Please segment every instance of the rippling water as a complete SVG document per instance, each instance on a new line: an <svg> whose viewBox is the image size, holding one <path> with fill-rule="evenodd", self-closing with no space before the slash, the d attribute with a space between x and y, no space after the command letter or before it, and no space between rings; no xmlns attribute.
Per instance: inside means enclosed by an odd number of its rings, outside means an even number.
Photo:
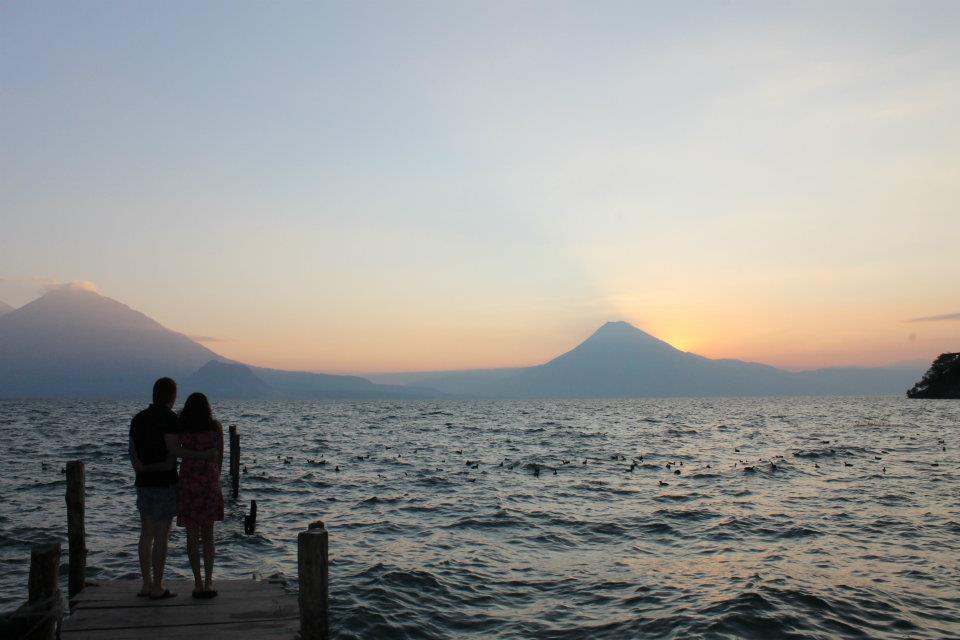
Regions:
<svg viewBox="0 0 960 640"><path fill-rule="evenodd" d="M829 398L825 399L695 399L545 402L223 402L215 408L224 424L237 424L242 436L244 479L240 503L230 505L218 532L218 575L225 578L282 572L296 576L296 534L314 519L324 519L330 532L332 630L337 638L617 638L646 636L661 638L929 638L960 637L960 482L957 461L960 402ZM142 406L120 402L0 402L0 611L14 608L25 596L30 543L65 537L64 461L78 458L87 464L88 578L137 578L137 519L126 449L129 418ZM168 574L189 575L182 531L173 533ZM243 535L243 513L251 497L260 505L257 535Z"/></svg>

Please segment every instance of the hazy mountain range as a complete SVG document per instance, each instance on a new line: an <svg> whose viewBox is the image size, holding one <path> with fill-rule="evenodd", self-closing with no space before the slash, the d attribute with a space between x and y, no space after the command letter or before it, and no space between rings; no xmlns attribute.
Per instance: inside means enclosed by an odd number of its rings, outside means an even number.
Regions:
<svg viewBox="0 0 960 640"><path fill-rule="evenodd" d="M181 400L192 390L203 390L213 398L398 398L430 395L410 388L376 384L356 376L333 376L252 368L232 362L184 335L170 330L144 315L114 300L90 291L67 287L52 291L18 309L0 315L0 398L148 398L154 379L169 375L178 381Z"/></svg>
<svg viewBox="0 0 960 640"><path fill-rule="evenodd" d="M204 390L211 398L343 399L467 397L490 398L578 398L668 396L854 395L903 394L921 375L925 367L883 368L834 368L795 373L765 365L735 360L715 360L679 350L625 322L609 322L575 348L542 365L530 367L446 372L382 374L364 377L286 371L254 367L232 361L116 301L93 292L69 287L55 290L16 310L0 304L0 398L147 398L153 381L164 374L178 379L182 398L192 390Z"/></svg>
<svg viewBox="0 0 960 640"><path fill-rule="evenodd" d="M873 395L902 394L923 372L924 366L896 368L830 368L794 373L766 365L730 359L712 359L682 351L625 322L608 322L577 347L542 365L524 368L445 372L374 375L370 378L378 382L418 385L447 393L512 398L707 396L782 395Z"/></svg>

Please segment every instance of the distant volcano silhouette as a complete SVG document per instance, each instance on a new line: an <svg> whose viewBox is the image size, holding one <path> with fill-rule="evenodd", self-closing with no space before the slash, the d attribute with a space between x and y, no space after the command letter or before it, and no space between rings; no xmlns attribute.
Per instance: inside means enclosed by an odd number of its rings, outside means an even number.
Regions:
<svg viewBox="0 0 960 640"><path fill-rule="evenodd" d="M607 322L574 349L542 365L523 370L506 383L516 395L527 397L597 397L768 394L783 388L793 374L766 365L730 360L713 360L682 351L626 322Z"/></svg>
<svg viewBox="0 0 960 640"><path fill-rule="evenodd" d="M118 397L143 396L160 374L183 378L218 355L183 335L170 330L144 315L116 301L93 292L76 288L62 288L50 292L20 308L0 316L0 393L7 397Z"/></svg>
<svg viewBox="0 0 960 640"><path fill-rule="evenodd" d="M168 374L186 385L182 390L208 391L213 398L410 398L452 395L499 398L605 398L659 396L740 396L822 394L902 394L922 371L911 369L832 369L793 373L765 365L734 360L715 360L681 351L626 322L608 322L573 349L540 366L495 370L382 375L375 378L388 384L375 384L362 377L273 370L233 363L195 341L114 300L78 287L67 287L50 292L25 306L0 315L0 397L146 398L155 378Z"/></svg>
<svg viewBox="0 0 960 640"><path fill-rule="evenodd" d="M550 364L572 359L576 361L584 359L591 359L603 356L613 359L621 359L625 356L630 357L674 357L685 353L625 321L613 321L605 323L588 338L572 350L552 360Z"/></svg>
<svg viewBox="0 0 960 640"><path fill-rule="evenodd" d="M0 316L15 310L12 306L0 300Z"/></svg>
<svg viewBox="0 0 960 640"><path fill-rule="evenodd" d="M212 398L383 398L437 396L436 392L373 384L368 380L358 377L256 369L232 362L184 335L166 328L159 323L119 302L84 288L68 286L51 291L22 307L0 316L0 398L148 398L154 379L169 375L181 383L181 402L187 392L195 390L209 392Z"/></svg>
<svg viewBox="0 0 960 640"><path fill-rule="evenodd" d="M486 397L523 398L614 398L631 397L874 394L901 393L915 374L914 370L849 368L793 373L762 364L726 359L712 359L682 351L626 322L615 321L606 323L576 347L542 365L522 368L373 376L376 381L419 385L436 388L448 393Z"/></svg>

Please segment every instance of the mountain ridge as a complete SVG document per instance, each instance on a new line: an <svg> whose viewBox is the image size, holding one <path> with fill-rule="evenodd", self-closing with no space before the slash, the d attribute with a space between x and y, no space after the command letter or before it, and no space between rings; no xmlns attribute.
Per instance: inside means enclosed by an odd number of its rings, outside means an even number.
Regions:
<svg viewBox="0 0 960 640"><path fill-rule="evenodd" d="M157 322L119 302L90 291L73 288L60 288L0 317L0 394L4 397L126 397L142 395L159 375L185 377L211 359L219 356L186 336L165 328Z"/></svg>
<svg viewBox="0 0 960 640"><path fill-rule="evenodd" d="M183 391L200 390L215 398L355 399L472 397L477 398L603 398L672 396L855 395L901 393L912 384L920 371L911 369L836 368L793 373L768 365L731 359L716 360L678 349L625 321L608 321L577 345L539 366L415 374L382 374L366 377L291 371L252 366L230 360L120 302L81 288L64 286L0 317L0 397L143 397L156 378L165 375L182 382Z"/></svg>
<svg viewBox="0 0 960 640"><path fill-rule="evenodd" d="M225 358L185 335L167 328L158 322L118 301L80 287L66 286L52 290L20 308L0 316L0 398L128 398L148 396L154 380L162 376L172 377L180 383L181 393L203 391L213 398L261 398L348 399L424 397L425 391L377 384L359 377L259 369Z"/></svg>
<svg viewBox="0 0 960 640"><path fill-rule="evenodd" d="M828 368L804 372L790 372L769 365L733 359L713 359L680 350L624 321L607 322L576 346L541 365L512 368L400 374L369 374L373 381L427 386L453 395L514 398L596 398L680 396L852 395L874 395L899 394L913 382L917 369Z"/></svg>

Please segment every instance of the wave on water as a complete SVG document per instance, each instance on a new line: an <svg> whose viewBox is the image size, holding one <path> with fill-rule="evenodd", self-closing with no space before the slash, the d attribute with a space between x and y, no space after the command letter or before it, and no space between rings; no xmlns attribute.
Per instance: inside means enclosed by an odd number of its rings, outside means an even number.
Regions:
<svg viewBox="0 0 960 640"><path fill-rule="evenodd" d="M799 638L960 638L960 517L960 475L954 452L960 450L960 408L954 403L919 403L896 398L777 398L524 402L221 402L214 407L223 424L237 424L242 440L241 499L227 502L226 521L217 525L217 574L224 579L285 572L296 589L296 536L308 523L321 518L330 532L332 637L337 638ZM9 445L0 470L0 611L20 605L26 585L30 544L64 537L64 463L76 458L86 461L88 579L136 579L136 513L125 444L129 418L142 407L130 402L0 402L0 435ZM169 575L188 577L182 529L172 535ZM251 498L258 500L258 532L246 536L242 523Z"/></svg>

